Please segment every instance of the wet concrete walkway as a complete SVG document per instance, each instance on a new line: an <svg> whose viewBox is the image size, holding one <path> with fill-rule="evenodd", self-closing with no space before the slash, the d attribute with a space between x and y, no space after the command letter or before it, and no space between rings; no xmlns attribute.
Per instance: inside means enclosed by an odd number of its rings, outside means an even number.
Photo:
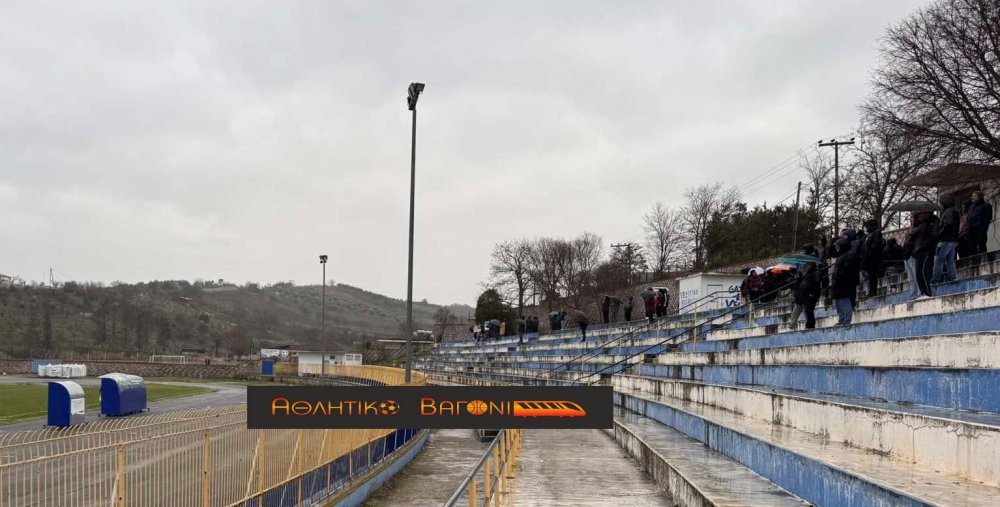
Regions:
<svg viewBox="0 0 1000 507"><path fill-rule="evenodd" d="M524 443L517 476L509 484L510 493L508 505L545 507L562 506L606 506L610 505L673 506L669 498L643 471L640 467L614 440L601 430L537 430L524 430Z"/></svg>
<svg viewBox="0 0 1000 507"><path fill-rule="evenodd" d="M363 507L394 507L398 506L417 507L439 507L448 499L479 459L490 442L480 442L472 429L442 429L432 431L430 438L423 451L408 465L385 485L370 496ZM461 505L468 505L466 500Z"/></svg>

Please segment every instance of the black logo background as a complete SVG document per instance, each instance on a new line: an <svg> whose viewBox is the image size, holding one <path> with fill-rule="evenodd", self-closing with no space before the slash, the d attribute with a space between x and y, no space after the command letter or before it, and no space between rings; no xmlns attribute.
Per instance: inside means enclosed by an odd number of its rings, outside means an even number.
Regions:
<svg viewBox="0 0 1000 507"><path fill-rule="evenodd" d="M551 386L547 387L531 386L424 386L390 387L336 386L247 386L248 428L255 429L282 428L305 429L344 428L470 428L613 428L613 388L609 386ZM482 400L486 402L527 401L573 401L588 413L581 417L516 417L512 415L470 415L463 405L456 415L420 416L420 400L424 397L434 398L437 402ZM377 408L382 401L393 400L398 404L398 412L391 415L310 415L304 416L286 415L271 415L272 400L279 397L287 398L289 402L304 401L314 404L318 402L335 404L346 400L376 402Z"/></svg>

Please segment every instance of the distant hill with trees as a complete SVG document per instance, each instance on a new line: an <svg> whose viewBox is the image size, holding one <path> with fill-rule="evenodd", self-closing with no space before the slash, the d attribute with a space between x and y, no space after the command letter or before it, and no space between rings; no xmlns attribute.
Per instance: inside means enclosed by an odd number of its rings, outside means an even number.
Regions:
<svg viewBox="0 0 1000 507"><path fill-rule="evenodd" d="M353 349L380 338L402 337L406 314L405 300L392 298L344 284L328 285L326 289L326 340L321 339L321 286L298 286L291 282L263 285L252 283L241 285L201 281L168 280L132 284L64 283L57 287L22 286L0 288L0 356L31 357L59 354L79 354L98 352L141 356L147 354L180 354L183 349L202 349L212 356L241 356L263 347L291 345L304 349L323 347ZM463 305L444 306L414 301L415 329L434 329L442 318L463 322L472 309Z"/></svg>

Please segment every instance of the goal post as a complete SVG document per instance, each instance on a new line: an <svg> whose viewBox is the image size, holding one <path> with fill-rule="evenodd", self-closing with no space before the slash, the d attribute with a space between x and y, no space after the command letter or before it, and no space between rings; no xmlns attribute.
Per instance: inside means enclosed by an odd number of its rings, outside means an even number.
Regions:
<svg viewBox="0 0 1000 507"><path fill-rule="evenodd" d="M154 363L184 364L186 363L186 357L182 355L152 355L149 362Z"/></svg>

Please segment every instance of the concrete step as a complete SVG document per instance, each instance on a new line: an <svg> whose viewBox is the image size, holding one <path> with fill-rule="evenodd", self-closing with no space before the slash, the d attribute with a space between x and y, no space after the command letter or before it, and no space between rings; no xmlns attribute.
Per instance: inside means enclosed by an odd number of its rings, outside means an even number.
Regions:
<svg viewBox="0 0 1000 507"><path fill-rule="evenodd" d="M821 395L788 390L757 388L745 386L710 384L659 378L622 375L614 377L613 384L618 391L650 393L722 409L759 420L798 429L856 447L904 461L918 463L930 469L943 471L995 486L1000 485L1000 414L976 413L896 403L878 402L841 396Z"/></svg>
<svg viewBox="0 0 1000 507"><path fill-rule="evenodd" d="M668 491L676 504L683 507L720 506L801 507L808 504L778 487L773 483L733 460L707 447L700 442L656 421L616 406L614 430L609 430L620 444L661 487Z"/></svg>
<svg viewBox="0 0 1000 507"><path fill-rule="evenodd" d="M996 331L981 332L842 342L820 343L806 345L698 353L665 352L657 357L657 364L684 365L825 365L886 367L909 366L947 368L1000 368L1000 332Z"/></svg>
<svg viewBox="0 0 1000 507"><path fill-rule="evenodd" d="M854 313L852 323L875 322L899 318L934 315L962 310L968 310L1000 307L1000 287L983 289L897 304L879 306L867 309L860 309ZM789 324L767 324L765 320L761 325L745 328L732 329L734 328L717 329L709 332L704 336L704 340L726 340L760 336L791 331L795 329ZM817 319L817 328L828 328L836 326L837 320L835 314Z"/></svg>
<svg viewBox="0 0 1000 507"><path fill-rule="evenodd" d="M879 367L818 365L724 365L680 366L653 364L637 364L634 369L636 375L703 382L717 384L742 385L793 389L805 392L837 395L965 410L973 410L1000 413L1000 369L964 368Z"/></svg>
<svg viewBox="0 0 1000 507"><path fill-rule="evenodd" d="M686 341L679 346L682 352L703 352L793 346L819 343L857 341L945 334L980 332L1000 330L1000 309L993 307L970 310L960 310L944 313L899 318L818 329L789 331L762 336L755 336L722 340L711 340Z"/></svg>
<svg viewBox="0 0 1000 507"><path fill-rule="evenodd" d="M686 402L654 394L615 392L616 404L674 428L747 467L800 498L816 505L877 506L921 505L960 505L970 507L1000 506L1000 488L981 484L950 473L932 471L912 463L906 463L837 442L821 436L751 418L713 407Z"/></svg>

